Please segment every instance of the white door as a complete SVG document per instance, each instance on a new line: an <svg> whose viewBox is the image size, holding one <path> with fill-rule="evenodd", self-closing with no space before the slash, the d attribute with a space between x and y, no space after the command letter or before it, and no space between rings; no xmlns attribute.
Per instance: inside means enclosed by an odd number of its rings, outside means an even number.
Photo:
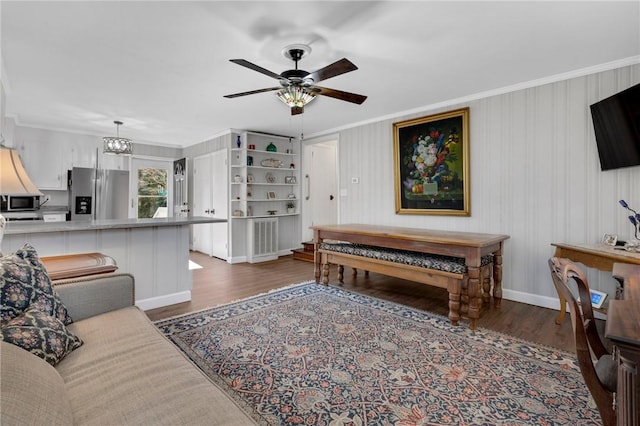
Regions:
<svg viewBox="0 0 640 426"><path fill-rule="evenodd" d="M221 150L213 153L211 157L212 163L212 175L211 185L212 193L211 198L212 202L210 215L219 219L228 219L228 203L229 197L227 189L228 185L227 150ZM212 224L212 245L211 256L226 260L228 255L228 224L226 222Z"/></svg>
<svg viewBox="0 0 640 426"><path fill-rule="evenodd" d="M194 194L193 210L194 216L212 217L222 219L228 219L228 199L227 190L228 182L227 153L225 149L213 153L194 158L193 184ZM222 223L193 225L193 232L192 241L194 250L226 260L228 255L228 223Z"/></svg>
<svg viewBox="0 0 640 426"><path fill-rule="evenodd" d="M173 179L174 201L174 213L175 217L187 218L189 209L188 204L187 168L186 170L186 158L182 158L173 162Z"/></svg>
<svg viewBox="0 0 640 426"><path fill-rule="evenodd" d="M129 193L133 195L132 202L129 207L129 217L136 218L169 217L173 216L173 187L172 183L173 169L173 160L168 160L137 158L133 157L131 162L130 189Z"/></svg>
<svg viewBox="0 0 640 426"><path fill-rule="evenodd" d="M303 205L302 220L303 226L302 233L303 241L312 241L313 233L309 227L314 225L333 224L338 223L338 198L339 192L337 174L337 139L314 144L305 145L303 149L303 186L302 193Z"/></svg>
<svg viewBox="0 0 640 426"><path fill-rule="evenodd" d="M203 156L195 157L193 161L193 216L209 216L211 203L211 154ZM210 255L212 251L211 224L198 224L192 226L192 242L194 250Z"/></svg>

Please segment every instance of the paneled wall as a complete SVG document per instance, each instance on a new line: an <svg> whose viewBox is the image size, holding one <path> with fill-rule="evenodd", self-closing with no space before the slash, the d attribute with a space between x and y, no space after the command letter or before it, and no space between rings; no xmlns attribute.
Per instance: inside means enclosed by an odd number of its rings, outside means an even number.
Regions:
<svg viewBox="0 0 640 426"><path fill-rule="evenodd" d="M348 192L340 200L340 223L357 222L412 227L509 234L504 259L504 296L508 299L557 308L557 299L549 277L547 259L553 253L552 242L591 243L600 241L604 233L617 233L620 239L630 239L632 229L625 210L617 203L622 198L640 210L640 166L603 172L600 168L591 119L589 105L640 82L640 64L477 100L436 110L431 110L339 131L339 148L340 187ZM392 127L394 122L465 107L470 107L470 155L471 217L400 215L395 214L394 195L393 141ZM588 271L592 287L614 294L615 286L610 274ZM359 184L351 184L351 177L359 177Z"/></svg>
<svg viewBox="0 0 640 426"><path fill-rule="evenodd" d="M546 261L553 252L551 242L590 243L600 241L604 233L617 233L621 239L629 239L632 230L625 211L617 204L620 198L640 210L640 166L601 172L594 138L589 105L640 82L640 64L612 70L503 94L354 127L339 132L339 166L340 188L347 193L340 200L340 221L413 227L510 234L504 258L504 296L509 299L556 308L557 300L549 278ZM394 205L393 122L433 114L466 106L470 108L470 153L471 217L396 215ZM192 170L192 158L230 146L231 131L182 150L148 145L136 147L136 154L189 159L188 170ZM100 138L5 125L4 132L9 146L18 146L28 139L44 137L48 140L73 140L75 144L87 144L93 154L100 145ZM591 287L613 294L615 285L609 274L588 271ZM351 177L359 177L359 184L351 184ZM193 199L191 184L189 198Z"/></svg>

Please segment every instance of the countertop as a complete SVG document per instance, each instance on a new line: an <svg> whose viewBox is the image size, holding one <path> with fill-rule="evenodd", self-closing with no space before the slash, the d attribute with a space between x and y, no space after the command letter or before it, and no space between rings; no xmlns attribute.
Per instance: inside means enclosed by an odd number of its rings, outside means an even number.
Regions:
<svg viewBox="0 0 640 426"><path fill-rule="evenodd" d="M188 217L186 218L164 218L142 219L125 219L78 221L56 222L30 221L12 221L8 222L4 233L5 235L18 234L26 234L56 232L88 231L93 230L118 229L177 226L197 224L228 222L226 219L218 219L210 217Z"/></svg>
<svg viewBox="0 0 640 426"><path fill-rule="evenodd" d="M44 205L39 207L41 208L37 211L42 215L47 214L65 214L69 212L69 208L66 206Z"/></svg>

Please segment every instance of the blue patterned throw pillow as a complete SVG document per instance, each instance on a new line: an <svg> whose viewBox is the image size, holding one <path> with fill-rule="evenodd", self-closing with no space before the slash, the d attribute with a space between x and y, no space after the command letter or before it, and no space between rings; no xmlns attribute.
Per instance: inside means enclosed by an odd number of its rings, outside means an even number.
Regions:
<svg viewBox="0 0 640 426"><path fill-rule="evenodd" d="M0 321L4 323L18 316L30 307L36 308L42 312L57 318L66 325L71 324L72 320L52 285L46 270L40 260L36 251L30 244L26 243L22 248L10 255L0 257Z"/></svg>
<svg viewBox="0 0 640 426"><path fill-rule="evenodd" d="M83 344L82 340L69 331L62 321L55 317L46 314L35 308L29 308L24 312L2 325L2 340L20 347L43 359L54 366L58 363L68 354Z"/></svg>

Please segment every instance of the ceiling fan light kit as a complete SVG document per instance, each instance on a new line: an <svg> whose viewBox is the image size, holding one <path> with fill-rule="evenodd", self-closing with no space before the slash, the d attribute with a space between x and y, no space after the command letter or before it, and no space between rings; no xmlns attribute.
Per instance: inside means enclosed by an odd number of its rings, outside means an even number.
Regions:
<svg viewBox="0 0 640 426"><path fill-rule="evenodd" d="M310 53L312 48L303 44L293 44L284 48L282 52L285 57L294 61L295 69L283 71L280 75L243 59L231 59L230 61L278 80L280 87L274 87L233 94L223 96L227 98L231 98L272 91L277 91L276 96L284 103L291 108L291 115L303 114L304 106L311 101L318 95L322 95L357 104L362 104L368 97L343 91L315 86L315 83L358 69L353 63L344 58L313 72L298 69L298 61Z"/></svg>
<svg viewBox="0 0 640 426"><path fill-rule="evenodd" d="M316 95L310 92L307 92L303 87L297 86L289 86L277 92L276 95L282 102L292 108L292 115L301 114L305 105L315 99Z"/></svg>

